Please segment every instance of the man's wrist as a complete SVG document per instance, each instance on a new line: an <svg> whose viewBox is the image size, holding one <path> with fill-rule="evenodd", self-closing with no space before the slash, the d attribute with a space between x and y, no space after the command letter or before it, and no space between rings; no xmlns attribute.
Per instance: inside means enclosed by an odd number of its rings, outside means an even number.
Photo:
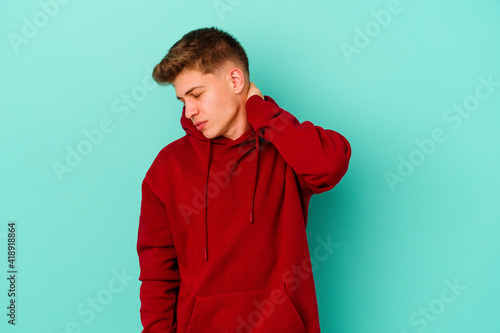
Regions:
<svg viewBox="0 0 500 333"><path fill-rule="evenodd" d="M256 96L260 96L256 94L249 97L246 104L247 119L251 126L255 128L267 115L265 115L269 112L268 108L269 108L268 102L265 97L261 98L253 97Z"/></svg>

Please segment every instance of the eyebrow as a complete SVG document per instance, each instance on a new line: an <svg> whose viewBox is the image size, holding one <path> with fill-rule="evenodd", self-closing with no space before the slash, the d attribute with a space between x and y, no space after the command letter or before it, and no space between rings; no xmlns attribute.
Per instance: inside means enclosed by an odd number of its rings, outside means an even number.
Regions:
<svg viewBox="0 0 500 333"><path fill-rule="evenodd" d="M195 89L198 88L205 87L203 86L196 86L194 87L193 87L184 94L185 95L187 95ZM176 96L179 101L181 98L182 97Z"/></svg>

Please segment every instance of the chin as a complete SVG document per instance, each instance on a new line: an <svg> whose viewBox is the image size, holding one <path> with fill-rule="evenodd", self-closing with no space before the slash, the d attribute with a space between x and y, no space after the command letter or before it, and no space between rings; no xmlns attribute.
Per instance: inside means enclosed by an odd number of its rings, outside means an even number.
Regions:
<svg viewBox="0 0 500 333"><path fill-rule="evenodd" d="M218 136L219 135L214 135L210 133L204 132L202 132L204 136L208 139L212 139Z"/></svg>

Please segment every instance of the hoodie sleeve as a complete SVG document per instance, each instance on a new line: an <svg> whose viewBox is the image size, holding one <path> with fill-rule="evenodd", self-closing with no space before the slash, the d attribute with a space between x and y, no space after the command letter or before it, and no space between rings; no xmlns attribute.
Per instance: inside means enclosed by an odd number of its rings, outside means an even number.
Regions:
<svg viewBox="0 0 500 333"><path fill-rule="evenodd" d="M285 161L292 167L296 174L301 188L317 194L330 190L340 181L347 171L352 149L347 139L335 131L316 126L309 121L299 122L292 114L279 107L270 96L264 96L265 100L256 94L248 99L246 105L248 122L260 136L273 144L280 153Z"/></svg>
<svg viewBox="0 0 500 333"><path fill-rule="evenodd" d="M145 177L142 186L142 197L138 233L137 250L139 258L140 270L139 280L141 281L140 294L141 307L140 309L141 321L144 328L143 333L152 333L156 332L169 333L175 333L177 329L176 311L180 281L177 259L172 236L168 222L165 207L159 198L154 193Z"/></svg>

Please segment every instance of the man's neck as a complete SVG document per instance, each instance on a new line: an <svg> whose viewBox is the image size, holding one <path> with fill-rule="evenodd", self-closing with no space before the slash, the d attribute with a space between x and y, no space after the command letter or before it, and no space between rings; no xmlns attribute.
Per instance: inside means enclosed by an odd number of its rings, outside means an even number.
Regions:
<svg viewBox="0 0 500 333"><path fill-rule="evenodd" d="M240 137L250 128L250 124L248 123L247 116L246 104L241 103L239 107L237 113L232 129L227 135L223 135L234 141Z"/></svg>

